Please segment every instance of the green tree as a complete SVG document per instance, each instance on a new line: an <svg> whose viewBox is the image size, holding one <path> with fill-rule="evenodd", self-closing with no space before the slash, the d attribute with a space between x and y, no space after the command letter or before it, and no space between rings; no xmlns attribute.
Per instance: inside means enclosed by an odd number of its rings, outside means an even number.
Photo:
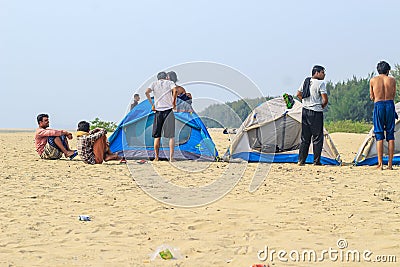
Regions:
<svg viewBox="0 0 400 267"><path fill-rule="evenodd" d="M90 121L91 126L90 127L91 131L92 130L96 128L102 128L106 130L108 132L114 132L117 127L116 123L115 122L111 122L103 121L96 117L93 121Z"/></svg>
<svg viewBox="0 0 400 267"><path fill-rule="evenodd" d="M247 117L254 108L260 104L272 98L270 97L261 97L253 99L243 99L231 102L227 102L224 104L215 104L211 105L201 112L199 114L204 123L208 127L238 128L241 124Z"/></svg>
<svg viewBox="0 0 400 267"><path fill-rule="evenodd" d="M391 71L391 76L392 74L396 81L396 92L395 103L396 103L400 101L400 66L399 64L395 64L395 68L392 70Z"/></svg>
<svg viewBox="0 0 400 267"><path fill-rule="evenodd" d="M329 121L348 120L353 121L363 121L370 122L372 119L373 103L369 97L369 81L374 74L370 74L367 78L358 78L354 76L345 82L341 82L334 84L329 82L327 85L327 89L329 96L328 112L326 114L326 120Z"/></svg>

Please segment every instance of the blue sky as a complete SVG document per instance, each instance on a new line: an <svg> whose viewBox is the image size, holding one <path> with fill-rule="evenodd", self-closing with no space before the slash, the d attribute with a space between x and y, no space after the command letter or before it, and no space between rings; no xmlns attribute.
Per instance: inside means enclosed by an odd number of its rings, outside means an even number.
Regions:
<svg viewBox="0 0 400 267"><path fill-rule="evenodd" d="M365 77L374 70L377 62L383 59L393 65L399 63L397 46L400 36L397 30L400 1L341 0L337 1L226 1L129 1L77 0L65 1L43 0L34 1L22 0L0 0L0 86L2 94L0 106L1 121L0 128L36 128L35 116L39 113L50 113L51 127L74 129L79 120L92 120L96 117L109 121L119 122L124 115L133 93L158 72L182 63L194 61L211 61L230 66L248 76L260 89L264 95L279 95L284 92L295 93L301 82L309 73L313 64L321 64L327 68L327 79L335 82L345 80L354 76ZM192 94L196 97L202 97L209 91L190 87ZM215 92L213 96L218 102L229 100L223 92Z"/></svg>

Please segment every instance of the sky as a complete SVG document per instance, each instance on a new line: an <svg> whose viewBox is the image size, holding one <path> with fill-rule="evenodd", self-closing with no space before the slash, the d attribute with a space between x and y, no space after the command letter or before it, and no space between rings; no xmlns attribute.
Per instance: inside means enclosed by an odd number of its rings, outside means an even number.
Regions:
<svg viewBox="0 0 400 267"><path fill-rule="evenodd" d="M400 63L397 45L400 40L397 27L400 1L392 0L372 1L368 0L302 1L256 1L218 0L180 1L78 0L63 1L45 0L0 0L0 111L1 117L0 128L37 128L36 114L49 113L51 128L75 129L80 120L90 121L97 117L106 121L119 122L125 115L133 94L151 82L159 71L170 70L189 62L207 62L221 65L240 73L256 85L262 95L277 96L285 92L294 94L305 77L309 76L313 65L318 64L326 66L326 80L336 82L349 79L354 76L363 77L374 71L378 61L385 60L392 65ZM187 85L195 99L209 97L218 102L233 101L237 95L228 94L221 88L208 84L202 85ZM251 97L246 89L242 88L243 97ZM178 78L185 82L184 74L178 72ZM197 107L199 112L205 105Z"/></svg>

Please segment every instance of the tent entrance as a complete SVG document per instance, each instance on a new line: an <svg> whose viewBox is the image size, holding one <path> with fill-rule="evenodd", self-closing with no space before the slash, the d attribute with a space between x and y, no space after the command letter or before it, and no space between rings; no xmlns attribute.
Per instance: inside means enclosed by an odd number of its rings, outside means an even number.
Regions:
<svg viewBox="0 0 400 267"><path fill-rule="evenodd" d="M295 150L299 149L301 137L301 124L296 120L289 116L284 116L273 122L268 123L258 128L252 129L247 132L251 149L261 152L266 153L276 153Z"/></svg>

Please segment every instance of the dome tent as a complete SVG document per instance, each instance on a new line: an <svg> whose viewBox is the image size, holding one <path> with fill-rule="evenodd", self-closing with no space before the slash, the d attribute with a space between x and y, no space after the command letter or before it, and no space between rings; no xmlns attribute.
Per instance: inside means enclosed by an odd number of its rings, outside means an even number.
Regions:
<svg viewBox="0 0 400 267"><path fill-rule="evenodd" d="M255 108L242 124L238 130L228 150L224 156L225 160L238 159L242 159L251 162L262 162L297 163L301 136L301 126L302 104L296 100L292 108L288 109L283 98L280 97L269 100ZM324 128L324 141L321 158L321 163L325 165L340 165L341 161L340 156L327 131ZM312 145L311 143L309 154L305 163L313 163Z"/></svg>
<svg viewBox="0 0 400 267"><path fill-rule="evenodd" d="M128 159L153 159L155 155L153 145L152 128L155 114L152 110L149 101L145 100L140 103L131 110L120 123L115 131L109 138L110 150ZM191 106L184 101L177 99L177 110L180 112L174 112L175 118L175 145L174 158L178 160L190 159L191 160L197 160L214 161L218 155L216 148L205 126L199 117L193 110ZM168 139L161 138L160 154L159 155L160 159L166 159L169 153Z"/></svg>
<svg viewBox="0 0 400 267"><path fill-rule="evenodd" d="M372 128L362 144L361 145L355 157L354 162L355 166L368 165L378 165L378 160L376 146L376 141L374 133L374 128ZM393 161L393 165L400 165L400 120L396 120L395 125L395 148ZM383 164L388 164L388 143L384 140L383 145L384 151ZM400 102L395 105L396 113L400 115Z"/></svg>

